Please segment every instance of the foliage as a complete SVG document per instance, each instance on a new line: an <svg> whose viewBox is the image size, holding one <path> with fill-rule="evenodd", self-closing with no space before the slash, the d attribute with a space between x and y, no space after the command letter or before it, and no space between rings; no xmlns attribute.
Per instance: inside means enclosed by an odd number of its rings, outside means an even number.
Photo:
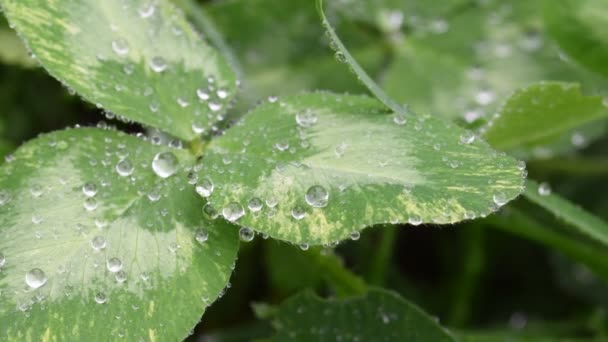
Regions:
<svg viewBox="0 0 608 342"><path fill-rule="evenodd" d="M599 340L608 335L605 315L608 274L608 200L598 188L608 169L601 153L606 147L606 40L601 31L608 19L608 4L598 0L513 1L323 0L135 1L0 0L8 25L0 25L0 110L0 153L7 156L0 170L0 341L126 340L167 341L199 337L228 341L342 340L369 341ZM253 300L252 313L242 311Z"/></svg>

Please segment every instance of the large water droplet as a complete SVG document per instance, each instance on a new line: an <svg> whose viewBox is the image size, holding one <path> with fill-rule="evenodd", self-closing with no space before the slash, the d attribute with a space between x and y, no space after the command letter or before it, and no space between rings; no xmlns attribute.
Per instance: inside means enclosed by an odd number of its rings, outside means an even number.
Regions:
<svg viewBox="0 0 608 342"><path fill-rule="evenodd" d="M198 182L195 188L197 193L201 196L204 197L208 197L212 194L214 190L214 186L213 182L209 179L208 178L204 178Z"/></svg>
<svg viewBox="0 0 608 342"><path fill-rule="evenodd" d="M25 276L25 281L28 286L33 289L37 289L45 285L48 279L44 271L39 268L34 268L27 272Z"/></svg>
<svg viewBox="0 0 608 342"><path fill-rule="evenodd" d="M306 215L306 213L305 208L299 205L297 205L291 210L291 214L294 219L299 220L303 219Z"/></svg>
<svg viewBox="0 0 608 342"><path fill-rule="evenodd" d="M211 205L209 204L205 204L202 210L205 215L211 219L216 219L219 215L218 211Z"/></svg>
<svg viewBox="0 0 608 342"><path fill-rule="evenodd" d="M552 193L552 189L549 183L546 182L542 182L539 186L538 190L538 194L542 196L548 196Z"/></svg>
<svg viewBox="0 0 608 342"><path fill-rule="evenodd" d="M118 162L116 166L116 170L119 175L124 177L129 176L133 173L134 169L133 165L129 159L123 159Z"/></svg>
<svg viewBox="0 0 608 342"><path fill-rule="evenodd" d="M254 212L258 212L262 209L263 205L263 201L259 198L258 197L254 197L249 200L247 205L250 211Z"/></svg>
<svg viewBox="0 0 608 342"><path fill-rule="evenodd" d="M411 215L408 219L408 223L412 225L417 226L421 224L422 223L422 219L419 215L413 214L415 215Z"/></svg>
<svg viewBox="0 0 608 342"><path fill-rule="evenodd" d="M121 38L120 39L114 40L112 43L112 48L115 53L120 56L123 56L128 54L129 50L129 45L127 41Z"/></svg>
<svg viewBox="0 0 608 342"><path fill-rule="evenodd" d="M118 271L122 270L123 265L121 260L115 257L114 257L107 260L106 265L108 270L113 273L120 272Z"/></svg>
<svg viewBox="0 0 608 342"><path fill-rule="evenodd" d="M85 196L90 197L91 197L95 196L97 192L97 188L95 184L93 183L88 182L83 185L82 190Z"/></svg>
<svg viewBox="0 0 608 342"><path fill-rule="evenodd" d="M254 239L255 235L254 231L250 228L246 227L242 227L239 231L239 235L240 239L244 242L250 242Z"/></svg>
<svg viewBox="0 0 608 342"><path fill-rule="evenodd" d="M84 204L84 208L88 211L93 211L97 208L98 204L97 200L93 197L89 197L85 199Z"/></svg>
<svg viewBox="0 0 608 342"><path fill-rule="evenodd" d="M91 246L94 250L98 251L105 248L106 246L106 239L102 236L95 236L91 241Z"/></svg>
<svg viewBox="0 0 608 342"><path fill-rule="evenodd" d="M504 193L500 192L493 195L493 201L497 206L501 206L505 205L508 201L507 197Z"/></svg>
<svg viewBox="0 0 608 342"><path fill-rule="evenodd" d="M329 197L328 191L323 187L319 185L315 185L310 187L307 191L305 195L305 199L308 204L313 207L320 208L327 206Z"/></svg>
<svg viewBox="0 0 608 342"><path fill-rule="evenodd" d="M103 304L107 302L107 298L106 294L102 292L98 292L97 294L96 292L94 299L97 304Z"/></svg>
<svg viewBox="0 0 608 342"><path fill-rule="evenodd" d="M163 178L167 178L174 174L177 171L179 163L177 157L171 152L161 152L156 154L152 162L152 169L159 177Z"/></svg>
<svg viewBox="0 0 608 342"><path fill-rule="evenodd" d="M209 236L209 235L207 231L203 229L199 229L195 234L195 240L199 242L199 243L203 243L207 241Z"/></svg>
<svg viewBox="0 0 608 342"><path fill-rule="evenodd" d="M223 217L227 220L231 222L235 222L236 221L244 215L244 208L237 202L232 202L225 206L222 211Z"/></svg>
<svg viewBox="0 0 608 342"><path fill-rule="evenodd" d="M313 126L317 122L318 118L315 112L309 109L303 111L296 114L296 121L299 126L304 128Z"/></svg>
<svg viewBox="0 0 608 342"><path fill-rule="evenodd" d="M115 274L115 278L118 283L122 283L126 281L127 279L127 274L125 271L121 270Z"/></svg>
<svg viewBox="0 0 608 342"><path fill-rule="evenodd" d="M159 56L156 56L151 59L150 64L150 68L155 72L160 73L166 70L167 66L167 64L164 58Z"/></svg>

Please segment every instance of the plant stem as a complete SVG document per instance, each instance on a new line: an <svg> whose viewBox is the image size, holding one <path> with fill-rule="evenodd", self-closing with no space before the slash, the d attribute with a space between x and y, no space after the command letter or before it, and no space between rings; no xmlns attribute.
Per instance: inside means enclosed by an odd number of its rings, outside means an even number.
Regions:
<svg viewBox="0 0 608 342"><path fill-rule="evenodd" d="M535 220L526 215L517 209L511 208L509 217L500 217L496 215L492 216L487 219L491 226L498 229L539 243L558 250L577 261L583 263L603 279L608 280L608 265L604 262L608 257L608 252L597 247L593 244L587 243L567 235L545 227Z"/></svg>
<svg viewBox="0 0 608 342"><path fill-rule="evenodd" d="M376 253L373 254L368 276L369 283L376 286L384 286L385 284L387 273L390 267L392 257L394 253L394 247L397 234L397 227L389 225L381 227L380 236L380 241Z"/></svg>
<svg viewBox="0 0 608 342"><path fill-rule="evenodd" d="M320 267L320 271L324 274L325 278L333 287L338 297L345 297L361 295L367 292L367 286L363 280L346 268L341 260L333 252L319 249L312 249L307 253L310 257L311 261L315 262Z"/></svg>
<svg viewBox="0 0 608 342"><path fill-rule="evenodd" d="M451 326L460 327L466 324L470 316L471 306L476 288L483 270L484 264L485 247L484 242L484 233L479 224L473 223L462 229L466 229L463 236L462 248L464 255L464 259L462 264L462 268L458 274L452 296L453 300L451 307L451 311L448 319Z"/></svg>

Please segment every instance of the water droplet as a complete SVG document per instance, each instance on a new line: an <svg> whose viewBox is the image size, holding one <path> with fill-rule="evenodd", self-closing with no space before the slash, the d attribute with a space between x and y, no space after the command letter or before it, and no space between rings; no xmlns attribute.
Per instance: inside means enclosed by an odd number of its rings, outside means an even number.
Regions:
<svg viewBox="0 0 608 342"><path fill-rule="evenodd" d="M121 270L115 274L115 278L118 283L122 283L126 281L127 279L127 274L125 271Z"/></svg>
<svg viewBox="0 0 608 342"><path fill-rule="evenodd" d="M476 138L474 133L470 131L466 130L468 131L463 132L460 137L460 142L463 144L470 144L474 142L475 138Z"/></svg>
<svg viewBox="0 0 608 342"><path fill-rule="evenodd" d="M177 157L171 152L161 152L156 154L152 162L152 168L156 175L162 178L167 178L174 174L177 171L179 163Z"/></svg>
<svg viewBox="0 0 608 342"><path fill-rule="evenodd" d="M201 196L204 197L208 197L212 194L214 190L214 186L213 182L209 179L208 178L204 178L198 182L195 188L197 193Z"/></svg>
<svg viewBox="0 0 608 342"><path fill-rule="evenodd" d="M107 302L107 298L106 294L102 292L97 292L94 298L94 299L97 304L103 304Z"/></svg>
<svg viewBox="0 0 608 342"><path fill-rule="evenodd" d="M37 289L45 285L48 279L44 271L39 268L34 268L27 272L25 276L25 281L28 286L33 289Z"/></svg>
<svg viewBox="0 0 608 342"><path fill-rule="evenodd" d="M268 98L268 102L271 103L275 103L278 99L278 97L276 96L269 96Z"/></svg>
<svg viewBox="0 0 608 342"><path fill-rule="evenodd" d="M34 184L30 190L30 194L31 193L33 197L40 197L43 193L43 187L37 184L35 186Z"/></svg>
<svg viewBox="0 0 608 342"><path fill-rule="evenodd" d="M216 219L219 215L218 211L211 205L209 204L205 204L203 207L203 211L205 215L212 219Z"/></svg>
<svg viewBox="0 0 608 342"><path fill-rule="evenodd" d="M229 95L227 91L223 89L218 89L216 92L217 97L221 99L226 99L228 96Z"/></svg>
<svg viewBox="0 0 608 342"><path fill-rule="evenodd" d="M129 45L127 41L121 38L120 39L114 40L112 43L112 48L115 53L120 56L124 56L128 54L129 50Z"/></svg>
<svg viewBox="0 0 608 342"><path fill-rule="evenodd" d="M116 166L116 170L119 175L124 177L129 176L133 173L134 169L133 165L129 159L123 159L118 162Z"/></svg>
<svg viewBox="0 0 608 342"><path fill-rule="evenodd" d="M82 190L85 196L90 197L92 197L96 195L97 193L97 189L96 184L88 182L90 183L85 183L82 188Z"/></svg>
<svg viewBox="0 0 608 342"><path fill-rule="evenodd" d="M227 220L231 222L234 222L241 218L244 214L244 208L237 202L232 202L225 206L222 211L223 217Z"/></svg>
<svg viewBox="0 0 608 342"><path fill-rule="evenodd" d="M354 231L356 232L352 232L350 235L351 240L355 241L360 239L360 232L358 231Z"/></svg>
<svg viewBox="0 0 608 342"><path fill-rule="evenodd" d="M196 90L197 97L202 101L206 101L209 100L210 96L206 89L204 88L200 88Z"/></svg>
<svg viewBox="0 0 608 342"><path fill-rule="evenodd" d="M189 106L190 104L187 100L181 97L178 97L177 100L178 105L182 108L185 108Z"/></svg>
<svg viewBox="0 0 608 342"><path fill-rule="evenodd" d="M508 201L507 197L504 193L500 192L493 195L493 201L497 206L501 206L505 205Z"/></svg>
<svg viewBox="0 0 608 342"><path fill-rule="evenodd" d="M303 219L306 215L306 213L305 208L299 205L297 205L291 210L291 214L294 219L299 220Z"/></svg>
<svg viewBox="0 0 608 342"><path fill-rule="evenodd" d="M273 208L278 204L278 200L273 196L272 196L266 199L266 205L271 208Z"/></svg>
<svg viewBox="0 0 608 342"><path fill-rule="evenodd" d="M207 231L203 229L199 229L195 234L195 240L199 242L199 243L203 243L207 241L209 236L208 232Z"/></svg>
<svg viewBox="0 0 608 342"><path fill-rule="evenodd" d="M413 214L415 215L411 215L408 219L408 223L412 225L417 226L421 224L422 223L422 219L419 215Z"/></svg>
<svg viewBox="0 0 608 342"><path fill-rule="evenodd" d="M110 272L115 273L121 270L122 270L123 265L121 260L115 257L108 259L106 263L107 268Z"/></svg>
<svg viewBox="0 0 608 342"><path fill-rule="evenodd" d="M275 148L280 151L287 151L285 150L289 149L289 142L287 141L281 141L274 144Z"/></svg>
<svg viewBox="0 0 608 342"><path fill-rule="evenodd" d="M93 197L88 197L90 198L85 199L84 204L84 208L88 211L93 211L97 208L98 204L97 200Z"/></svg>
<svg viewBox="0 0 608 342"><path fill-rule="evenodd" d="M406 124L407 120L406 116L405 115L401 113L398 113L393 116L393 122L398 125L402 125Z"/></svg>
<svg viewBox="0 0 608 342"><path fill-rule="evenodd" d="M102 236L95 236L91 241L91 246L94 250L99 251L102 249L104 249L106 246L106 239Z"/></svg>
<svg viewBox="0 0 608 342"><path fill-rule="evenodd" d="M153 188L147 195L148 198L151 202L155 202L161 199L161 193L159 189L157 188Z"/></svg>
<svg viewBox="0 0 608 342"><path fill-rule="evenodd" d="M254 212L258 212L262 209L263 205L263 201L259 198L258 197L254 197L249 200L247 205L250 211Z"/></svg>
<svg viewBox="0 0 608 342"><path fill-rule="evenodd" d="M299 245L300 249L304 251L307 251L309 248L309 244L305 243L303 243Z"/></svg>
<svg viewBox="0 0 608 342"><path fill-rule="evenodd" d="M0 191L0 206L5 205L10 199L10 195L5 191Z"/></svg>
<svg viewBox="0 0 608 342"><path fill-rule="evenodd" d="M159 56L156 56L151 59L150 64L150 68L155 72L160 73L166 70L167 66L167 64L164 58Z"/></svg>
<svg viewBox="0 0 608 342"><path fill-rule="evenodd" d="M304 127L305 128L310 127L317 123L318 119L318 118L315 112L309 109L303 111L296 114L296 122L300 127Z"/></svg>
<svg viewBox="0 0 608 342"><path fill-rule="evenodd" d="M313 207L320 208L327 206L329 197L328 191L323 187L319 185L315 185L310 187L307 191L305 195L305 199L308 204Z"/></svg>
<svg viewBox="0 0 608 342"><path fill-rule="evenodd" d="M340 51L336 51L335 53L335 57L337 61L341 63L345 63L346 61L346 57L344 53Z"/></svg>
<svg viewBox="0 0 608 342"><path fill-rule="evenodd" d="M208 104L208 108L213 112L217 112L217 111L221 110L222 106L222 104L221 103L213 102L209 102Z"/></svg>
<svg viewBox="0 0 608 342"><path fill-rule="evenodd" d="M242 242L250 242L254 239L255 235L254 231L250 228L246 227L242 227L239 231L239 236Z"/></svg>
<svg viewBox="0 0 608 342"><path fill-rule="evenodd" d="M551 185L547 182L543 182L539 185L538 190L538 194L542 196L549 196L552 192Z"/></svg>
<svg viewBox="0 0 608 342"><path fill-rule="evenodd" d="M148 3L143 5L139 8L138 12L141 18L148 18L152 16L154 14L155 10L155 6L152 4Z"/></svg>

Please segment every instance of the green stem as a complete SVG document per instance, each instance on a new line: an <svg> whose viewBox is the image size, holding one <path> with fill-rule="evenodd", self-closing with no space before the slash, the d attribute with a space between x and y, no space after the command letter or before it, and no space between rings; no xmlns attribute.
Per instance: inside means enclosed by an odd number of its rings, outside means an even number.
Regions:
<svg viewBox="0 0 608 342"><path fill-rule="evenodd" d="M452 298L453 300L449 320L450 326L460 327L464 326L467 322L470 316L471 306L476 288L483 270L485 250L484 247L484 235L483 231L478 224L474 223L465 228L462 245L463 247L464 258L461 269L456 280L456 284Z"/></svg>
<svg viewBox="0 0 608 342"><path fill-rule="evenodd" d="M338 297L345 297L361 295L367 293L367 286L363 280L346 268L341 260L331 251L316 249L311 249L308 253L312 262L314 262L320 267L320 271L323 272L326 281L332 285Z"/></svg>
<svg viewBox="0 0 608 342"><path fill-rule="evenodd" d="M386 276L389 269L394 251L394 247L397 234L397 227L388 225L381 228L381 232L380 241L376 253L373 254L371 264L368 275L369 283L376 286L385 286Z"/></svg>
<svg viewBox="0 0 608 342"><path fill-rule="evenodd" d="M608 256L608 252L595 246L567 235L545 227L533 219L516 209L511 208L509 217L492 216L487 219L491 226L498 229L539 243L550 247L560 251L566 255L586 265L599 276L608 281L608 264L604 263Z"/></svg>

